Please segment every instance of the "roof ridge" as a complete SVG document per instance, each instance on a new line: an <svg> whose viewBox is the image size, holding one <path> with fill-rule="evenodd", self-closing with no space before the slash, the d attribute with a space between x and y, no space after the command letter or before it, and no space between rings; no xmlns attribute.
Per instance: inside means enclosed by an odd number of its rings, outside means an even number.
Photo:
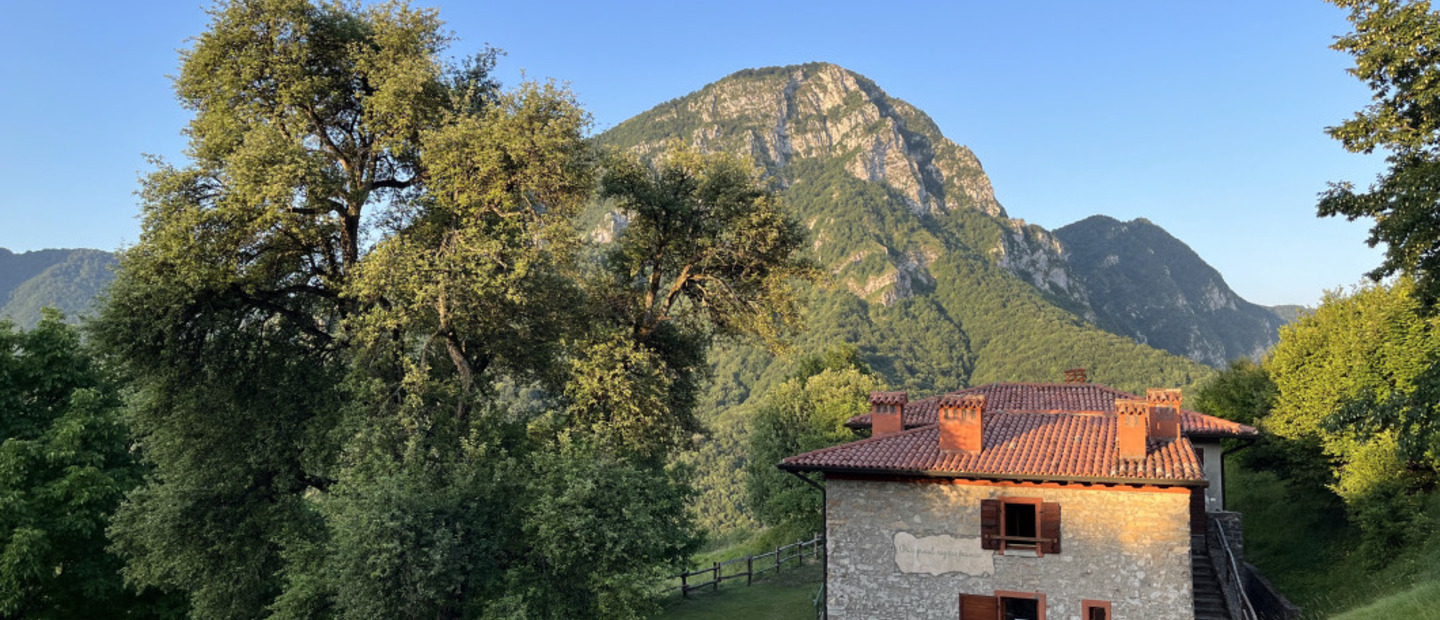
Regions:
<svg viewBox="0 0 1440 620"><path fill-rule="evenodd" d="M805 452L782 459L782 463L794 459L806 456L824 454L844 448L867 444L882 440L916 434L920 431L938 427L938 422L899 431L898 432L864 438L836 445Z"/></svg>

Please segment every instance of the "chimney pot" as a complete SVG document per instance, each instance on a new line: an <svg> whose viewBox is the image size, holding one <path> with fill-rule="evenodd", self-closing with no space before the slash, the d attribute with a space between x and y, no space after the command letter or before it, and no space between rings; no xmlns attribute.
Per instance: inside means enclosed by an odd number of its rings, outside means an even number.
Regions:
<svg viewBox="0 0 1440 620"><path fill-rule="evenodd" d="M1180 389L1170 388L1166 389L1158 388L1152 388L1146 390L1146 400L1156 407L1172 407L1178 412L1182 407L1182 392Z"/></svg>
<svg viewBox="0 0 1440 620"><path fill-rule="evenodd" d="M1065 383L1085 383L1088 381L1086 368L1072 368L1064 371L1064 379Z"/></svg>
<svg viewBox="0 0 1440 620"><path fill-rule="evenodd" d="M1147 453L1147 442L1150 428L1150 403L1144 400L1116 399L1115 404L1117 423L1117 443L1120 458L1124 460L1144 460Z"/></svg>
<svg viewBox="0 0 1440 620"><path fill-rule="evenodd" d="M948 394L940 397L938 404L940 448L942 452L955 453L978 454L983 448L983 413L985 402L985 395L970 395Z"/></svg>
<svg viewBox="0 0 1440 620"><path fill-rule="evenodd" d="M907 394L903 392L872 392L870 396L871 410L871 421L872 437L879 437L899 433L903 428L903 410L908 400Z"/></svg>

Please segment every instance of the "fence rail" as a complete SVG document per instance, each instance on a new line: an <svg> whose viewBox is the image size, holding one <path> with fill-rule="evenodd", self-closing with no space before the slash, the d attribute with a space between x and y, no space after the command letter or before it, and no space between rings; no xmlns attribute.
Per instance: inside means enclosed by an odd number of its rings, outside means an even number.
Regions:
<svg viewBox="0 0 1440 620"><path fill-rule="evenodd" d="M678 588L685 597L691 592L709 587L717 591L722 582L743 578L747 586L752 583L755 577L768 571L780 572L788 563L794 563L798 566L804 566L806 557L817 559L824 553L824 536L817 534L808 541L798 540L794 543L777 547L769 552L718 562L712 562L711 566L683 572L670 578L679 580ZM692 578L706 576L706 580L692 582ZM744 570L738 570L743 563Z"/></svg>

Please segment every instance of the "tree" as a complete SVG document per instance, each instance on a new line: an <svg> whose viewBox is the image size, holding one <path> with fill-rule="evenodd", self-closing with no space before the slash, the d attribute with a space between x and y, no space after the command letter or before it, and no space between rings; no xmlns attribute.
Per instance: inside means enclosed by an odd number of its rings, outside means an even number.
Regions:
<svg viewBox="0 0 1440 620"><path fill-rule="evenodd" d="M8 321L0 323L0 472L0 567L0 618L161 617L172 607L153 591L140 596L125 587L119 575L120 559L106 550L105 527L124 493L138 484L144 472L131 454L119 413L120 401L115 384L92 362L75 328L65 325L57 312L49 311L30 332L17 332Z"/></svg>
<svg viewBox="0 0 1440 620"><path fill-rule="evenodd" d="M1262 424L1287 440L1318 445L1333 466L1333 489L1351 509L1370 542L1386 548L1402 541L1420 513L1417 492L1432 484L1440 461L1440 343L1440 319L1425 315L1413 284L1405 278L1394 284L1365 286L1348 295L1329 292L1316 312L1285 327L1268 365L1279 394L1272 412Z"/></svg>
<svg viewBox="0 0 1440 620"><path fill-rule="evenodd" d="M191 165L161 165L144 180L142 239L122 255L119 277L94 330L98 344L136 387L125 414L154 473L125 499L110 529L130 582L184 592L196 617L458 618L463 617L639 617L653 608L642 578L678 566L693 545L684 472L666 467L667 456L693 429L694 396L705 373L705 353L716 338L782 334L793 319L786 279L805 272L795 257L801 230L740 160L696 154L651 176L637 161L619 165L604 194L636 212L635 223L603 262L583 248L572 221L593 194L602 158L584 138L588 117L562 88L530 83L505 92L489 77L494 51L455 65L439 59L450 42L434 12L394 3L368 8L293 0L241 0L217 5L210 28L185 55L176 90L196 114L189 128Z"/></svg>
<svg viewBox="0 0 1440 620"><path fill-rule="evenodd" d="M793 377L768 391L752 419L749 440L749 463L746 481L747 504L760 522L773 527L792 523L813 532L822 529L820 495L816 490L775 467L782 459L804 452L839 444L856 438L854 433L844 425L849 418L869 412L869 393L883 388L881 383L860 360L853 346L839 346L801 360Z"/></svg>
<svg viewBox="0 0 1440 620"><path fill-rule="evenodd" d="M1368 275L1377 280L1399 272L1415 278L1417 295L1428 307L1440 298L1440 113L1440 15L1432 11L1428 0L1332 0L1336 5L1347 9L1355 31L1337 39L1332 48L1354 55L1357 64L1349 71L1372 89L1374 102L1340 125L1327 130L1351 152L1370 153L1378 148L1387 151L1388 168L1367 191L1357 191L1351 182L1333 183L1321 198L1318 209L1321 216L1344 216L1351 221L1363 217L1375 219L1368 241L1371 246L1386 244L1385 261Z"/></svg>
<svg viewBox="0 0 1440 620"><path fill-rule="evenodd" d="M1277 394L1277 389L1264 366L1244 358L1233 361L1222 371L1204 382L1198 389L1192 402L1195 410L1250 425L1254 425L1272 411Z"/></svg>

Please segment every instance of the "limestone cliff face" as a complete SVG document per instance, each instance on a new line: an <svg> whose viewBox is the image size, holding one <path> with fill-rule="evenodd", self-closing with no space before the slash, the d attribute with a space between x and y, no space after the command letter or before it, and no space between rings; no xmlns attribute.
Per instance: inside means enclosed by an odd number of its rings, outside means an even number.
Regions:
<svg viewBox="0 0 1440 620"><path fill-rule="evenodd" d="M904 101L893 99L865 77L835 65L819 63L798 66L742 71L640 115L607 132L603 140L648 156L663 150L668 139L680 139L703 150L747 153L784 187L803 182L818 169L840 171L858 181L875 184L903 206L923 229L927 221L962 211L981 216L993 260L1044 291L1083 300L1083 293L1071 290L1070 275L1059 246L1047 231L1007 218L977 157L967 148L945 138L927 115ZM918 248L877 238L827 263L857 295L886 304L909 296L932 278L926 267L952 244L923 242ZM810 222L817 247L837 238L824 217Z"/></svg>

